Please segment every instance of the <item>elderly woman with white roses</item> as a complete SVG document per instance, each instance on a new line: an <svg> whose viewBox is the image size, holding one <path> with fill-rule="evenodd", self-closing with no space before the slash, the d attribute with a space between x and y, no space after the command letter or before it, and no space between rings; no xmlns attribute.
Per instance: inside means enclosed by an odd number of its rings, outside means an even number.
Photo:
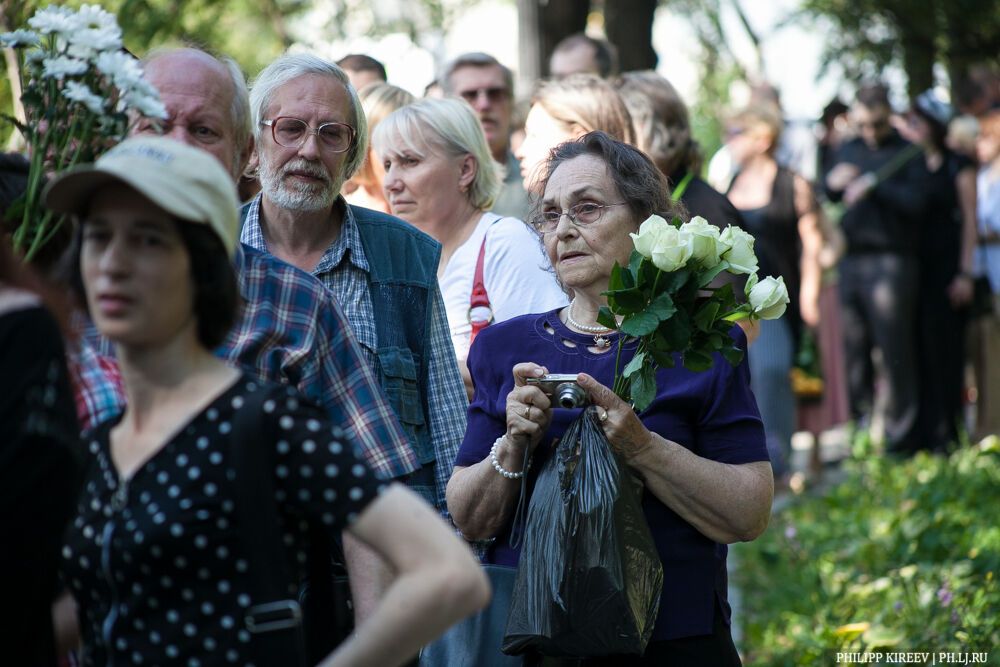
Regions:
<svg viewBox="0 0 1000 667"><path fill-rule="evenodd" d="M549 373L573 373L590 398L610 445L644 486L643 509L663 566L664 582L654 634L643 656L605 656L584 659L582 665L740 665L731 637L726 570L727 543L754 540L767 526L773 494L773 478L758 410L750 389L746 360L733 366L718 355L709 371L692 372L678 363L656 371L656 394L649 406L638 413L612 391L619 333L596 322L614 264L627 265L634 247L665 271L684 265L691 257L725 259L731 272L751 274L749 297L757 315L779 315L786 299L780 280L756 281L752 239L736 227L722 232L698 218L680 231L664 221L676 215L665 179L645 154L600 132L593 132L553 149L540 188L539 212L533 223L562 285L573 296L569 306L544 313L518 317L486 328L472 347L468 362L476 390L468 414L468 427L447 492L448 507L457 526L468 539L491 540L484 562L515 567L520 549L511 543L511 528L523 475L530 495L538 473L578 411L554 407L552 398L527 380ZM626 338L620 353L622 366L635 356L638 340ZM745 349L745 336L735 325L729 332L737 346ZM531 456L527 470L522 468L526 452Z"/></svg>

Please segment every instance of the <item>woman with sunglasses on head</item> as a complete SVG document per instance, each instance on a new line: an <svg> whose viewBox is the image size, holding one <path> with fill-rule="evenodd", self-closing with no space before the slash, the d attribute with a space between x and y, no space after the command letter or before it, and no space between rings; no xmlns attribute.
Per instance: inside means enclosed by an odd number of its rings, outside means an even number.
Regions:
<svg viewBox="0 0 1000 667"><path fill-rule="evenodd" d="M375 613L324 664L402 664L426 641L487 601L487 586L468 551L430 508L399 484L382 489L338 427L291 388L261 384L211 354L235 320L239 297L230 259L238 238L238 204L232 180L211 154L159 137L128 139L92 164L61 175L48 188L45 200L51 209L80 216L79 279L90 314L100 332L116 344L127 396L125 413L97 427L86 439L90 461L76 515L62 551L62 573L78 605L84 665L131 663L189 665L276 664L262 655L262 604L256 583L272 575L272 587L294 600L308 557L307 534L319 526L332 541L344 529L370 546L395 569L396 577ZM260 562L248 536L259 533L238 506L250 467L240 465L239 446L266 446L264 470L256 469L271 485L287 578L254 566ZM260 432L235 442L237 427L246 421L248 409Z"/></svg>
<svg viewBox="0 0 1000 667"><path fill-rule="evenodd" d="M448 489L448 507L457 526L468 539L492 540L484 558L488 564L515 567L522 553L511 541L513 520L524 475L530 497L539 472L579 411L555 407L552 398L528 381L549 373L573 373L593 404L610 445L644 484L643 510L662 563L664 579L659 612L645 655L583 659L584 667L680 664L724 666L741 664L731 638L726 578L726 544L755 539L767 525L772 497L772 476L759 415L750 387L746 360L734 368L717 354L711 369L701 373L687 371L680 362L656 372L656 396L648 408L639 414L611 391L617 361L626 365L636 353L637 339L624 340L620 360L615 359L619 333L596 323L614 263L627 264L633 245L630 236L651 213L670 218L678 212L669 199L665 179L649 158L636 149L597 131L556 147L544 167L535 227L559 278L573 298L568 306L503 322L485 330L471 351L469 363L476 390L468 412L468 427ZM743 333L735 325L731 331L738 345L745 348ZM526 453L532 457L527 471L523 467Z"/></svg>

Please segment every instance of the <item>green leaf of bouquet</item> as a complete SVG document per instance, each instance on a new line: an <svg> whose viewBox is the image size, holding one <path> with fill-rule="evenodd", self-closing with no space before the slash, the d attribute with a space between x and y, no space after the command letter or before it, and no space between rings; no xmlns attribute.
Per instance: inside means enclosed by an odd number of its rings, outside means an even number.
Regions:
<svg viewBox="0 0 1000 667"><path fill-rule="evenodd" d="M634 281L637 280L642 262L645 258L642 254L635 250L633 250L630 256L629 267L629 271Z"/></svg>
<svg viewBox="0 0 1000 667"><path fill-rule="evenodd" d="M668 319L678 310L670 294L665 292L656 296L648 305L647 310L657 316L661 322Z"/></svg>
<svg viewBox="0 0 1000 667"><path fill-rule="evenodd" d="M613 292L621 289L625 286L622 277L623 269L616 260L612 268L609 280L608 291Z"/></svg>
<svg viewBox="0 0 1000 667"><path fill-rule="evenodd" d="M686 348L691 335L692 327L689 314L684 310L680 308L670 319L662 323L659 329L661 335L671 350L682 350Z"/></svg>
<svg viewBox="0 0 1000 667"><path fill-rule="evenodd" d="M699 272L697 280L699 287L704 287L710 284L716 277L730 266L729 262L722 260L719 264L707 270Z"/></svg>
<svg viewBox="0 0 1000 667"><path fill-rule="evenodd" d="M686 269L681 269L676 271L665 273L658 284L658 288L670 293L674 293L678 291L684 286L691 274L690 270Z"/></svg>
<svg viewBox="0 0 1000 667"><path fill-rule="evenodd" d="M744 356L744 351L736 346L722 348L720 351L723 357L733 366L739 365L742 361Z"/></svg>
<svg viewBox="0 0 1000 667"><path fill-rule="evenodd" d="M713 351L720 350L725 344L728 337L725 336L717 332L712 332L708 335L707 340L709 345Z"/></svg>
<svg viewBox="0 0 1000 667"><path fill-rule="evenodd" d="M629 377L640 370L644 361L645 361L647 356L645 352L638 352L626 366L622 372L625 377Z"/></svg>
<svg viewBox="0 0 1000 667"><path fill-rule="evenodd" d="M620 330L624 333L628 335L640 337L645 336L653 332L659 324L659 320L655 314L647 311L642 311L629 316L623 321Z"/></svg>
<svg viewBox="0 0 1000 667"><path fill-rule="evenodd" d="M673 352L668 350L650 349L648 353L653 360L658 366L666 368L672 368L675 364Z"/></svg>
<svg viewBox="0 0 1000 667"><path fill-rule="evenodd" d="M640 372L632 376L631 381L631 394L634 406L637 412L641 412L647 408L655 396L656 385L655 382L655 370L652 366L644 365Z"/></svg>
<svg viewBox="0 0 1000 667"><path fill-rule="evenodd" d="M598 324L600 324L608 328L617 329L618 325L615 317L610 308L606 306L602 306L599 311L597 319Z"/></svg>
<svg viewBox="0 0 1000 667"><path fill-rule="evenodd" d="M639 265L636 275L636 287L643 290L652 290L653 285L656 284L658 291L663 282L663 278L657 281L657 276L661 271L653 264L651 260L645 259Z"/></svg>
<svg viewBox="0 0 1000 667"><path fill-rule="evenodd" d="M625 288L604 293L608 296L608 304L615 313L622 315L629 315L646 309L646 299L644 294L640 290L633 288Z"/></svg>
<svg viewBox="0 0 1000 667"><path fill-rule="evenodd" d="M682 220L679 216L675 216L671 219L670 224L679 229L683 224Z"/></svg>
<svg viewBox="0 0 1000 667"><path fill-rule="evenodd" d="M720 304L713 299L709 299L698 309L694 317L694 324L699 330L707 332L711 329L719 310Z"/></svg>
<svg viewBox="0 0 1000 667"><path fill-rule="evenodd" d="M710 369L714 362L713 357L700 351L694 350L690 350L684 353L683 358L684 367L695 372L701 372Z"/></svg>

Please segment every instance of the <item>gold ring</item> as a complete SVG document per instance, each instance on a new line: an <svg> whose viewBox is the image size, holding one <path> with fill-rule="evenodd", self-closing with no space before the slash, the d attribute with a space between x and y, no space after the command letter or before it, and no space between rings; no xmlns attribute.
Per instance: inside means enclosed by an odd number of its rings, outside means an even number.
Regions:
<svg viewBox="0 0 1000 667"><path fill-rule="evenodd" d="M523 414L524 418L528 419L529 417L530 419L530 413L531 407L527 405L524 409Z"/></svg>

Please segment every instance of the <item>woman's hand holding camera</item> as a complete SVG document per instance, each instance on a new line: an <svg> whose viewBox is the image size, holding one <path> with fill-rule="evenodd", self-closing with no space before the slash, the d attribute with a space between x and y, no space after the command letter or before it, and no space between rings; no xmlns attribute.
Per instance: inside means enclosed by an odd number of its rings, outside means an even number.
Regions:
<svg viewBox="0 0 1000 667"><path fill-rule="evenodd" d="M509 446L515 447L523 454L522 446L534 450L549 426L552 415L550 398L538 386L529 386L526 382L527 378L541 377L547 373L546 368L530 362L525 362L514 365L513 372L515 387L507 396L506 406L507 440Z"/></svg>
<svg viewBox="0 0 1000 667"><path fill-rule="evenodd" d="M590 409L594 410L613 450L624 458L631 465L636 458L653 446L653 435L643 424L631 406L625 402L610 389L585 373L580 373L577 382L588 394L593 405Z"/></svg>

